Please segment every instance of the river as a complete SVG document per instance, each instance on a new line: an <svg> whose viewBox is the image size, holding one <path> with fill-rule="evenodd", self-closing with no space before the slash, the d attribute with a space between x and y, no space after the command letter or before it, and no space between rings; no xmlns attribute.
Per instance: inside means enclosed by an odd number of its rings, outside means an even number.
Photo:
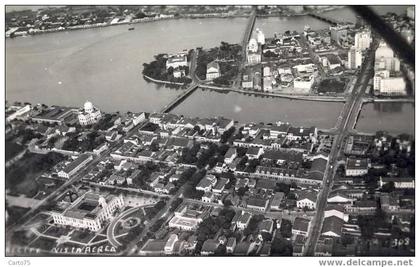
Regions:
<svg viewBox="0 0 420 267"><path fill-rule="evenodd" d="M104 111L156 111L180 94L181 89L173 89L147 82L143 79L141 72L143 63L150 62L155 54L176 52L185 49L200 47L209 48L217 45L222 41L237 43L242 39L247 18L209 18L207 19L181 19L135 24L135 31L128 31L128 25L47 34L6 40L6 99L10 101L23 101L70 106L82 106L84 101L89 100ZM242 121L257 121L272 122L280 120L306 126L315 125L321 128L333 127L342 105L338 103L312 102L250 96L237 93L226 94L214 91L198 90L172 111L175 113L203 117L220 115ZM302 31L304 26L308 24L314 29L328 28L328 24L307 16L278 18L259 18L255 26L261 29L269 36L276 32L281 33L287 30ZM362 113L362 120L358 125L362 131L370 131L362 125L368 125L375 130L386 125L378 123L376 112L369 111L367 104ZM354 21L355 17L347 7L328 12L328 16ZM414 108L403 108L400 113L406 118L414 118ZM401 128L395 126L396 131L412 132L414 121ZM404 8L382 7L380 14L388 11L401 12Z"/></svg>

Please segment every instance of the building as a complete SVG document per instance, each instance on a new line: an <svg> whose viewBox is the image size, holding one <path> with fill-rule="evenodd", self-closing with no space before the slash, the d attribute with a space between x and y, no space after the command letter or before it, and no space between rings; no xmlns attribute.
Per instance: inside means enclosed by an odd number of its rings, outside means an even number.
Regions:
<svg viewBox="0 0 420 267"><path fill-rule="evenodd" d="M64 225L68 225L74 227L88 229L92 231L99 231L102 227L102 223L112 218L115 211L122 208L124 205L124 200L122 196L117 197L110 194L106 196L91 192L87 192L75 201L67 208L63 212L51 211L52 216L55 224Z"/></svg>
<svg viewBox="0 0 420 267"><path fill-rule="evenodd" d="M368 172L368 168L369 164L368 159L357 159L347 158L346 165L346 176L362 176L367 174Z"/></svg>
<svg viewBox="0 0 420 267"><path fill-rule="evenodd" d="M242 211L238 217L236 221L236 227L241 230L245 230L247 228L250 221L252 217L252 215L251 213Z"/></svg>
<svg viewBox="0 0 420 267"><path fill-rule="evenodd" d="M377 71L375 72L373 89L374 89L374 93L377 95L389 95L393 96L398 95L406 95L406 83L403 77L390 77L390 72L387 70L380 70L382 71Z"/></svg>
<svg viewBox="0 0 420 267"><path fill-rule="evenodd" d="M210 192L212 188L216 185L217 181L217 178L213 175L208 175L202 179L196 187L196 190L200 191L209 192Z"/></svg>
<svg viewBox="0 0 420 267"><path fill-rule="evenodd" d="M362 64L362 51L353 46L354 47L351 47L348 53L348 68L351 69L358 69Z"/></svg>
<svg viewBox="0 0 420 267"><path fill-rule="evenodd" d="M209 216L211 208L212 207L208 207L196 205L181 204L175 211L174 217L169 221L168 226L171 228L175 228L186 231L190 231L195 230L198 226L205 218Z"/></svg>
<svg viewBox="0 0 420 267"><path fill-rule="evenodd" d="M254 210L263 211L263 212L267 209L268 205L268 199L259 198L255 197L250 197L247 202L247 208L254 209Z"/></svg>
<svg viewBox="0 0 420 267"><path fill-rule="evenodd" d="M375 52L375 71L380 70L387 70L391 72L399 72L400 70L400 62L398 58L394 57L394 51L384 42L380 42L379 46Z"/></svg>
<svg viewBox="0 0 420 267"><path fill-rule="evenodd" d="M300 193L296 203L296 204L298 208L304 208L315 209L316 206L317 196L316 192L311 191Z"/></svg>
<svg viewBox="0 0 420 267"><path fill-rule="evenodd" d="M370 46L372 41L371 32L370 30L364 30L356 33L354 38L355 42L355 48L358 50L363 50L361 51L368 49Z"/></svg>
<svg viewBox="0 0 420 267"><path fill-rule="evenodd" d="M253 84L253 78L252 71L248 70L247 71L242 77L242 88L247 89L253 89L254 85Z"/></svg>
<svg viewBox="0 0 420 267"><path fill-rule="evenodd" d="M101 111L95 107L93 105L91 102L87 101L86 103L85 101L84 108L80 110L79 109L78 118L80 125L89 125L97 123L101 118Z"/></svg>
<svg viewBox="0 0 420 267"><path fill-rule="evenodd" d="M204 242L202 246L201 253L202 256L207 256L215 254L215 253L217 249L220 244L218 240L214 239L209 239L205 241Z"/></svg>
<svg viewBox="0 0 420 267"><path fill-rule="evenodd" d="M30 105L26 105L22 107L17 107L17 110L11 114L7 116L6 120L9 122L15 119L23 116L27 114L31 110L31 106Z"/></svg>
<svg viewBox="0 0 420 267"><path fill-rule="evenodd" d="M259 29L257 27L256 31L257 35L257 40L258 44L263 45L265 44L265 36L263 32Z"/></svg>
<svg viewBox="0 0 420 267"><path fill-rule="evenodd" d="M206 80L212 80L217 78L220 77L220 68L219 63L215 62L217 61L213 61L208 64L207 63Z"/></svg>
<svg viewBox="0 0 420 267"><path fill-rule="evenodd" d="M414 189L415 187L415 182L414 178L408 177L382 177L381 175L379 182L380 187L381 187L388 183L394 183L395 188L402 189Z"/></svg>
<svg viewBox="0 0 420 267"><path fill-rule="evenodd" d="M296 217L293 224L292 229L292 234L295 235L302 235L306 237L308 237L308 233L310 226L310 221L311 220L300 217Z"/></svg>
<svg viewBox="0 0 420 267"><path fill-rule="evenodd" d="M173 73L174 78L181 78L185 76L185 70L183 69L178 68L174 70Z"/></svg>
<svg viewBox="0 0 420 267"><path fill-rule="evenodd" d="M188 67L187 54L183 52L180 53L177 53L179 54L169 56L166 62L166 69L168 69L171 67L174 69L176 69L180 67Z"/></svg>
<svg viewBox="0 0 420 267"><path fill-rule="evenodd" d="M333 216L337 217L347 222L349 218L348 214L345 213L345 209L343 205L332 204L328 204L324 212L324 218L327 218Z"/></svg>
<svg viewBox="0 0 420 267"><path fill-rule="evenodd" d="M174 252L174 248L175 244L178 240L178 236L175 234L171 234L166 243L164 247L164 250L166 255L170 255Z"/></svg>
<svg viewBox="0 0 420 267"><path fill-rule="evenodd" d="M236 149L235 147L230 147L224 156L224 162L227 164L231 164L236 157L237 156Z"/></svg>
<svg viewBox="0 0 420 267"><path fill-rule="evenodd" d="M165 247L167 242L163 240L148 239L141 249L139 251L139 255L144 256L163 256L165 253Z"/></svg>
<svg viewBox="0 0 420 267"><path fill-rule="evenodd" d="M226 246L226 251L228 254L232 254L234 252L236 245L236 238L234 237L229 237Z"/></svg>
<svg viewBox="0 0 420 267"><path fill-rule="evenodd" d="M336 237L341 237L342 233L342 229L344 222L341 218L334 216L330 216L325 218L323 224L321 232L322 237L323 236Z"/></svg>
<svg viewBox="0 0 420 267"><path fill-rule="evenodd" d="M325 56L327 60L327 64L329 68L329 70L332 70L341 66L341 62L338 56L334 54L327 54Z"/></svg>
<svg viewBox="0 0 420 267"><path fill-rule="evenodd" d="M246 52L247 57L247 61L249 65L253 65L258 64L261 62L261 49L256 39L253 38L249 41Z"/></svg>
<svg viewBox="0 0 420 267"><path fill-rule="evenodd" d="M293 81L293 87L299 89L303 89L308 92L309 92L313 85L315 80L313 75L309 75L309 76L296 77Z"/></svg>
<svg viewBox="0 0 420 267"><path fill-rule="evenodd" d="M340 45L344 42L347 38L348 31L346 26L341 25L337 25L335 26L330 26L330 33L331 41L332 41Z"/></svg>
<svg viewBox="0 0 420 267"><path fill-rule="evenodd" d="M66 166L65 165L64 169L59 172L58 171L58 176L64 178L68 179L74 175L78 171L82 168L93 159L92 155L88 154L82 154L75 160L70 163Z"/></svg>
<svg viewBox="0 0 420 267"><path fill-rule="evenodd" d="M279 210L281 209L280 206L284 198L284 192L276 192L273 197L270 205L270 209L276 211L274 210Z"/></svg>

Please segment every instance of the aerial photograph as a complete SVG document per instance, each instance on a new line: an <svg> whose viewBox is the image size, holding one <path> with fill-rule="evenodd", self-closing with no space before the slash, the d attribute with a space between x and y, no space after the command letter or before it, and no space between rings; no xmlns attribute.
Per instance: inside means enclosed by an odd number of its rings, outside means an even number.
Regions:
<svg viewBox="0 0 420 267"><path fill-rule="evenodd" d="M394 0L395 5L196 5L4 5L4 210L4 257L22 259L8 262L8 266L31 265L21 258L78 256L89 257L147 257L264 256L302 258L341 257L345 261L351 257L397 258L386 266L412 266L415 248L415 5L400 5Z"/></svg>

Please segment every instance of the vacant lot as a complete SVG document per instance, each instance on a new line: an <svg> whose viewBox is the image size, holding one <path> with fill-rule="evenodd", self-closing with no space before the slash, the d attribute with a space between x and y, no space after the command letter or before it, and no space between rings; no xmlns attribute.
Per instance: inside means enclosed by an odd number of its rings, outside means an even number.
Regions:
<svg viewBox="0 0 420 267"><path fill-rule="evenodd" d="M320 82L318 92L321 93L343 93L345 89L346 83L347 82L346 79L341 78L339 79L327 79L323 80Z"/></svg>

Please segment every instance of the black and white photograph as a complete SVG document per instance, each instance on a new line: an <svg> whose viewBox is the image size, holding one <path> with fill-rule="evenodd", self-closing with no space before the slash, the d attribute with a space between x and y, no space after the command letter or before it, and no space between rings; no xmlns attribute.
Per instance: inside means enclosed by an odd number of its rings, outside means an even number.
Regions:
<svg viewBox="0 0 420 267"><path fill-rule="evenodd" d="M56 263L70 264L79 257L95 258L96 265L117 258L131 257L131 263L140 266L149 256L149 264L164 258L175 258L187 263L195 257L235 258L239 264L240 257L271 258L270 264L293 266L295 260L305 258L311 262L299 266L415 266L415 4L393 1L382 4L329 2L301 4L276 2L192 3L59 3L52 3L4 3L4 71L4 161L4 266L42 266L40 259L57 257Z"/></svg>

